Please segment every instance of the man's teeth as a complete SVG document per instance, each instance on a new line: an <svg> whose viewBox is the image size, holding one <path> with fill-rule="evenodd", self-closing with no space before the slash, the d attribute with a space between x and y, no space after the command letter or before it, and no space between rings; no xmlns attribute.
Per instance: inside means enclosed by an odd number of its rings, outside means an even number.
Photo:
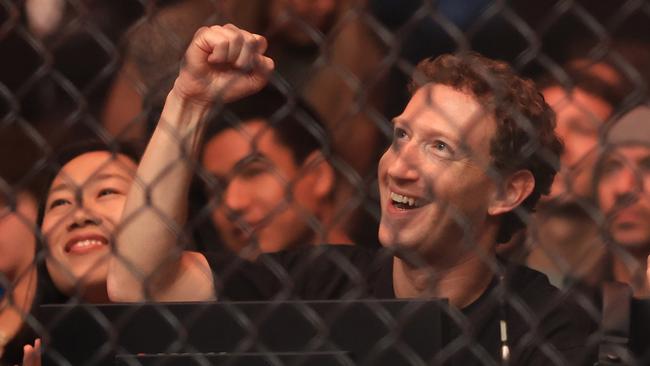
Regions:
<svg viewBox="0 0 650 366"><path fill-rule="evenodd" d="M393 201L397 203L405 204L412 207L415 207L417 202L414 198L409 197L405 196L392 192L390 196Z"/></svg>

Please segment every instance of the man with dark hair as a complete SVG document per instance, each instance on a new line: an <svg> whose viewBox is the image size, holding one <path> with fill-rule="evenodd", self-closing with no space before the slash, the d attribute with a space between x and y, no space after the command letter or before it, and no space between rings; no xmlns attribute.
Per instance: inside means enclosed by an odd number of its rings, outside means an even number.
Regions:
<svg viewBox="0 0 650 366"><path fill-rule="evenodd" d="M556 114L557 122L556 132L563 141L565 145L561 160L561 169L552 186L551 192L545 199L561 202L573 202L590 198L592 194L592 176L599 136L603 126L613 113L624 97L623 85L613 85L609 82L589 72L583 67L569 65L563 68L563 75L559 77L546 76L538 82L538 86L548 104L552 107Z"/></svg>
<svg viewBox="0 0 650 366"><path fill-rule="evenodd" d="M593 192L593 171L599 146L599 139L606 123L623 98L623 85L614 85L590 71L585 67L570 63L563 69L563 75L554 77L548 76L539 81L538 85L546 101L555 110L557 122L556 132L566 146L560 157L560 170L553 183L550 194L543 199L529 225L530 229L518 238L520 242L526 241L530 253L525 253L527 265L545 273L554 285L561 287L571 287L578 283L595 286L603 280L603 260L606 249L600 239L600 234L592 213L597 210L592 200Z"/></svg>
<svg viewBox="0 0 650 366"><path fill-rule="evenodd" d="M205 186L213 204L212 219L226 248L246 258L253 259L260 253L273 252L305 245L325 243L352 244L343 226L347 222L335 206L334 197L337 184L337 173L329 161L330 148L327 133L319 118L306 103L291 99L278 90L268 87L258 93L226 106L216 121L212 121L208 127L206 142L202 150L201 163L212 179L208 179Z"/></svg>
<svg viewBox="0 0 650 366"><path fill-rule="evenodd" d="M595 188L598 205L604 215L604 221L601 225L611 254L611 279L630 284L636 297L650 297L650 281L646 277L647 263L650 253L650 106L640 106L627 113L614 123L607 133L605 149L599 160L596 170L596 179Z"/></svg>
<svg viewBox="0 0 650 366"><path fill-rule="evenodd" d="M182 251L170 221L182 226L187 202L186 194L192 165L188 158L195 152L204 129L203 120L215 103L229 103L263 88L274 62L264 56L265 39L229 25L200 29L186 54L186 60L163 109L161 119L138 170L139 182L130 193L108 281L111 298L116 301L158 300L162 301L222 299L247 300L298 298L302 299L373 298L425 298L440 297L448 299L460 324L452 331L458 350L448 357L457 365L506 362L517 365L580 364L583 359L588 328L570 304L563 303L557 290L549 284L545 276L528 268L507 265L496 258L495 246L520 228L541 194L548 193L561 145L554 133L554 115L531 81L520 79L507 65L474 54L450 55L420 63L414 76L414 93L404 112L394 119L394 140L379 162L381 217L379 237L384 250L377 252L355 246L324 246L263 255L255 262L234 263L231 258Z"/></svg>

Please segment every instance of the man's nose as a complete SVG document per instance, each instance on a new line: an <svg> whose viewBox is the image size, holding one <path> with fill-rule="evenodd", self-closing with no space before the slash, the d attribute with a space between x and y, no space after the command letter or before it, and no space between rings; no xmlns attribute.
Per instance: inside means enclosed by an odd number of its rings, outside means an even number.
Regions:
<svg viewBox="0 0 650 366"><path fill-rule="evenodd" d="M615 183L614 187L616 195L623 195L636 194L640 193L641 185L640 178L637 172L631 167L626 167L620 171L619 171L615 178Z"/></svg>
<svg viewBox="0 0 650 366"><path fill-rule="evenodd" d="M387 168L388 175L393 179L397 181L412 181L417 180L419 176L418 167L418 160L419 158L416 144L407 144L394 152L395 157Z"/></svg>
<svg viewBox="0 0 650 366"><path fill-rule="evenodd" d="M612 189L612 193L615 199L615 205L619 207L625 207L631 205L639 199L639 195L642 194L641 189L641 183L639 175L631 167L627 167L617 172L616 176L613 179L613 184L609 187Z"/></svg>
<svg viewBox="0 0 650 366"><path fill-rule="evenodd" d="M252 192L248 189L246 184L239 179L235 178L229 182L228 186L223 190L223 199L222 203L225 207L226 211L233 213L231 214L239 215L248 209L251 203L252 197Z"/></svg>

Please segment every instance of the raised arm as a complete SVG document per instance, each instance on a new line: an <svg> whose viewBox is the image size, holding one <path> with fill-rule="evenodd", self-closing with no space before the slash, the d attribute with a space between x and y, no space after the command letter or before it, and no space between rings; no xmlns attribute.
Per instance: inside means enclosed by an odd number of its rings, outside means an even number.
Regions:
<svg viewBox="0 0 650 366"><path fill-rule="evenodd" d="M160 119L138 168L136 178L128 195L120 227L116 235L116 250L110 264L107 285L110 298L114 301L138 301L145 300L172 301L187 301L215 299L213 278L205 257L200 254L183 250L179 236L185 223L192 162L196 156L202 136L206 117L215 105L231 102L259 91L265 84L274 66L273 61L263 55L266 49L266 40L261 36L250 33L231 25L200 28L196 33L186 52L184 61L174 85L167 97Z"/></svg>

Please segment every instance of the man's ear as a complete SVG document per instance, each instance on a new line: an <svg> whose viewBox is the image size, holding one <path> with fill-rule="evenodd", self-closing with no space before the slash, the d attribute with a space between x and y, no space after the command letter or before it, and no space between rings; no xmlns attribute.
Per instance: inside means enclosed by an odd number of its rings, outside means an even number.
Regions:
<svg viewBox="0 0 650 366"><path fill-rule="evenodd" d="M328 162L320 151L316 150L311 153L305 160L302 165L302 173L306 179L309 179L308 183L310 184L315 195L319 198L325 198L329 196L334 189L336 176L332 165Z"/></svg>
<svg viewBox="0 0 650 366"><path fill-rule="evenodd" d="M488 213L493 216L495 216L512 211L522 203L532 192L535 186L535 178L529 170L520 170L508 176L508 178L501 182L501 187L498 187L498 191L494 192L488 209Z"/></svg>

